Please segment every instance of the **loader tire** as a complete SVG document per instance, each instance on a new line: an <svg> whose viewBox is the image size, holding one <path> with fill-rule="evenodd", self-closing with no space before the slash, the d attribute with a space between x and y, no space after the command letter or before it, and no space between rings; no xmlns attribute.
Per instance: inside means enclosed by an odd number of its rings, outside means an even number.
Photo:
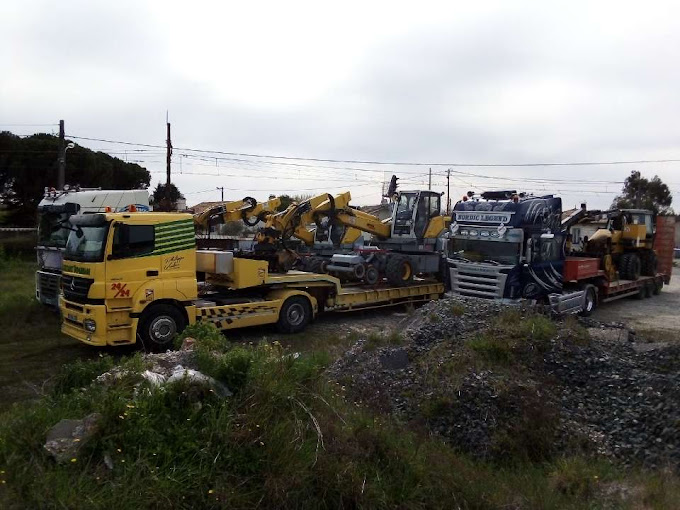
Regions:
<svg viewBox="0 0 680 510"><path fill-rule="evenodd" d="M620 261L619 275L621 279L630 280L635 281L639 279L641 272L641 264L640 257L635 253L626 253L621 256Z"/></svg>
<svg viewBox="0 0 680 510"><path fill-rule="evenodd" d="M389 257L389 259L386 265L385 274L388 281L391 285L398 286L404 286L410 283L413 278L413 268L408 258L401 255L394 255Z"/></svg>
<svg viewBox="0 0 680 510"><path fill-rule="evenodd" d="M641 274L644 276L655 276L657 272L658 266L658 260L656 256L655 252L650 250L651 251L644 252L641 256Z"/></svg>

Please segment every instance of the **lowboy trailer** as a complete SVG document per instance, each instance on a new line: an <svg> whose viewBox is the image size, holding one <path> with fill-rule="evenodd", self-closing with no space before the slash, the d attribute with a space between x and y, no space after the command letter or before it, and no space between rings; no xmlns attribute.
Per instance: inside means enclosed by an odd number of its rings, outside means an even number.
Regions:
<svg viewBox="0 0 680 510"><path fill-rule="evenodd" d="M186 325L207 320L222 330L275 323L282 332L300 332L321 311L345 311L427 301L439 298L445 291L443 279L416 279L410 285L394 286L382 281L374 285L341 285L339 278L328 275L296 271L271 274L267 261L229 251L196 250L193 220L190 215L173 213L106 213L73 216L71 222L74 228L66 244L60 305L63 318L62 329L64 333L85 343L96 346L133 344L141 340L150 351L169 348L173 339Z"/></svg>

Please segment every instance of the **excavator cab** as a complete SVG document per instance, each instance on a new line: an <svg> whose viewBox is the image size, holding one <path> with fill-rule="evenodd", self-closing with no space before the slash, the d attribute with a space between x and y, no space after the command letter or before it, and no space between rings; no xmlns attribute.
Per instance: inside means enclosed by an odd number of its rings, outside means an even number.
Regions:
<svg viewBox="0 0 680 510"><path fill-rule="evenodd" d="M431 191L404 191L399 193L398 197L394 205L392 225L392 236L414 238L421 239L425 237L432 218L440 216L441 212L441 194Z"/></svg>

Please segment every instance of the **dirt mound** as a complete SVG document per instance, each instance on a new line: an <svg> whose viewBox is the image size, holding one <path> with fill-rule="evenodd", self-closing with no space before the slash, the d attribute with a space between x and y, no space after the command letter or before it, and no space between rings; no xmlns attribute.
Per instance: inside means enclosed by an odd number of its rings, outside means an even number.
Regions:
<svg viewBox="0 0 680 510"><path fill-rule="evenodd" d="M453 297L428 304L415 313L403 331L362 339L329 369L331 379L346 387L347 398L382 410L397 419L440 436L463 451L485 458L501 458L506 455L521 456L534 460L548 458L558 452L584 449L620 459L625 463L641 463L651 467L669 463L680 466L680 348L663 346L640 350L622 325L606 326L591 321L580 323L574 318L555 322L530 310L477 299ZM613 333L589 335L586 327Z"/></svg>

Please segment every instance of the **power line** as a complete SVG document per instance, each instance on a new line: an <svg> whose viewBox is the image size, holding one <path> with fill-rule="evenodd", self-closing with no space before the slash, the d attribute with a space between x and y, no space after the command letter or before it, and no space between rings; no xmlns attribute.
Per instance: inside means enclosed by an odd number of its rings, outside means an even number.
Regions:
<svg viewBox="0 0 680 510"><path fill-rule="evenodd" d="M259 154L185 148L179 147L175 149L181 151L255 158L273 159L335 163L405 166L440 166L463 167L542 167L565 166L587 166L637 164L667 163L680 162L680 159L673 159L625 160L590 162L586 161L566 162L513 163L457 163L413 162L366 160L359 160L301 157ZM158 148L162 148L164 146L148 144L127 142L70 135L71 138L109 143Z"/></svg>
<svg viewBox="0 0 680 510"><path fill-rule="evenodd" d="M56 123L36 124L16 123L18 124L0 124L0 127L38 127L53 126L57 126L60 124Z"/></svg>

